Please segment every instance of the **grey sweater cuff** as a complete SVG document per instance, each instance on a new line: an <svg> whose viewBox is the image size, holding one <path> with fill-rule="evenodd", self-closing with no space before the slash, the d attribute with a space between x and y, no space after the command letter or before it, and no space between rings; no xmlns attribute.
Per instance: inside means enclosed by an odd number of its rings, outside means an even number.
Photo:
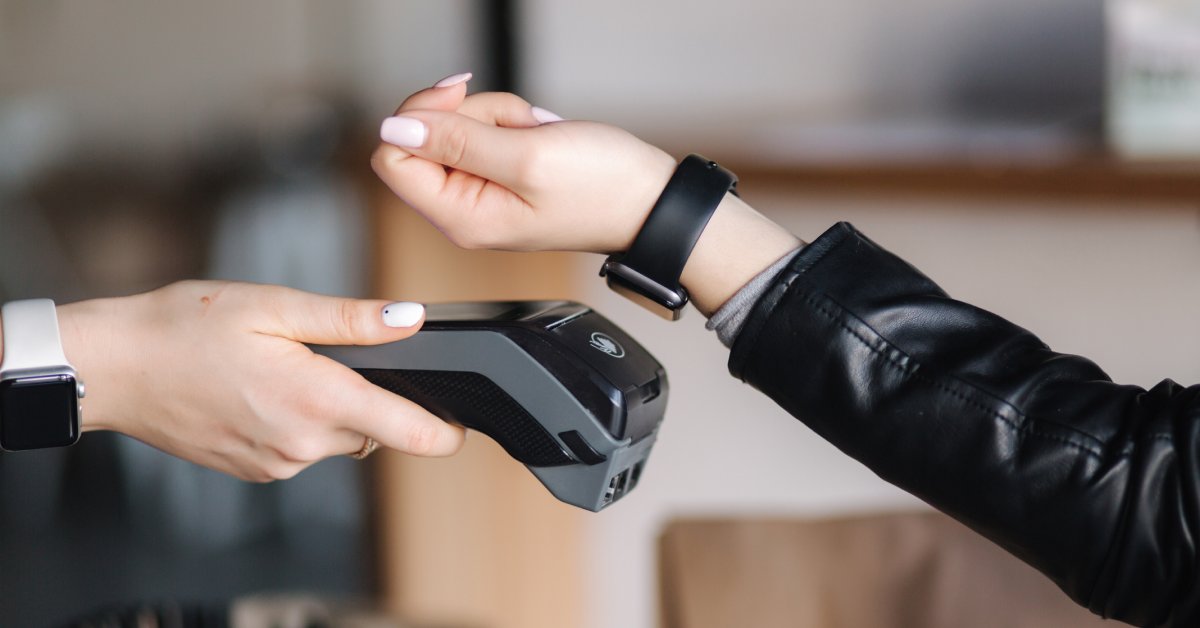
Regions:
<svg viewBox="0 0 1200 628"><path fill-rule="evenodd" d="M752 279L728 300L706 323L707 330L716 330L719 340L727 347L731 348L755 304L771 284L774 278L786 267L788 263L804 246L800 246L789 252Z"/></svg>

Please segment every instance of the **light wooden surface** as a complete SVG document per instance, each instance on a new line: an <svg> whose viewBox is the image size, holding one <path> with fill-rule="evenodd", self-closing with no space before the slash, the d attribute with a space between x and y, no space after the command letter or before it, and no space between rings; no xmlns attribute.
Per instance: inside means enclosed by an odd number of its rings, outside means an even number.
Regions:
<svg viewBox="0 0 1200 628"><path fill-rule="evenodd" d="M1049 580L992 543L938 512L913 512L821 520L749 518L675 521L667 527L660 541L660 578L663 628L727 628L731 626L833 628L1120 628L1127 624L1103 620L1073 602Z"/></svg>
<svg viewBox="0 0 1200 628"><path fill-rule="evenodd" d="M484 435L472 432L462 453L448 459L418 459L390 452L379 455L376 498L381 586L386 609L413 624L489 628L559 628L581 625L581 511L556 501L529 472ZM571 267L580 260L569 254L523 254L459 250L407 206L382 193L376 206L375 293L384 298L423 301L572 298Z"/></svg>

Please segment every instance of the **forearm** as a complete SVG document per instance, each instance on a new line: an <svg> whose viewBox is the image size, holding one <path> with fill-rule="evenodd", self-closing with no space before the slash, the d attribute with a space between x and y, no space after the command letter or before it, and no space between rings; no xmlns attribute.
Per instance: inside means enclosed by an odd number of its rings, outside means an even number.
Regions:
<svg viewBox="0 0 1200 628"><path fill-rule="evenodd" d="M1140 624L1195 625L1198 602L1191 575L1196 556L1197 461L1195 428L1200 411L1198 391L1165 383L1151 391L1113 384L1097 366L1082 358L1053 353L1033 335L989 313L949 298L929 279L848 227L838 226L801 251L763 297L731 351L730 371L765 392L815 431L883 477L969 525L1046 573L1074 598L1096 612Z"/></svg>

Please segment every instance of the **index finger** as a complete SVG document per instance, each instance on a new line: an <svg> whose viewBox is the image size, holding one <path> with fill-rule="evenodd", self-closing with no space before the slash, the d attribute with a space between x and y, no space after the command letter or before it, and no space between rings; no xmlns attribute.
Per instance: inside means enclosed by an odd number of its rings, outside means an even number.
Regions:
<svg viewBox="0 0 1200 628"><path fill-rule="evenodd" d="M462 427L448 423L414 402L370 382L362 376L338 364L343 373L338 379L337 392L331 401L335 407L337 423L344 428L372 438L384 446L414 455L436 457L452 455L460 449L464 441L465 431Z"/></svg>
<svg viewBox="0 0 1200 628"><path fill-rule="evenodd" d="M488 124L510 128L525 128L538 126L543 123L534 114L534 108L529 102L514 94L505 92L481 92L466 97L458 108L458 112Z"/></svg>

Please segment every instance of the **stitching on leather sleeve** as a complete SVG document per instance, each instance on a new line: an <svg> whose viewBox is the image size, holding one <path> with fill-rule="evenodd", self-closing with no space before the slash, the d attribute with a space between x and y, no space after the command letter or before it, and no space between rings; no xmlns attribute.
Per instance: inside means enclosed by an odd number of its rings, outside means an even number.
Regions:
<svg viewBox="0 0 1200 628"><path fill-rule="evenodd" d="M827 234L805 247L813 253L809 256L803 255L803 250L795 259L789 270L796 274L804 274L819 264L827 256L849 240L855 232L852 226L845 222L840 222L828 230Z"/></svg>
<svg viewBox="0 0 1200 628"><path fill-rule="evenodd" d="M920 367L913 359L877 333L875 337L892 352L904 356L905 362L898 361L845 322L844 318L816 301L823 296L806 291L803 295L804 302L824 316L882 359L889 366L899 370L906 375L932 386L962 401L968 406L1001 423L1020 435L1027 435L1061 445L1093 459L1103 459L1101 449L1089 447L1058 434L1048 433L1035 427L1038 420L1001 399L995 400L1004 404L1027 421L1022 425L1004 416L996 410L942 382L918 372ZM1103 600L1107 598L1113 584L1108 574L1118 546L1118 538L1122 536L1127 521L1129 504L1123 504L1121 516L1110 535L1100 573L1096 575L1084 598L1089 609L1107 617L1106 608L1096 609L1097 596L1103 594ZM1154 440L1175 441L1169 434L1156 433L1145 436L1137 441ZM1056 424L1055 428L1071 431L1102 446L1101 441L1093 436ZM844 316L852 317L868 329L871 327L840 306ZM1127 450L1116 455L1117 460L1131 457L1131 451ZM964 386L969 387L978 394L984 394L969 383L959 382Z"/></svg>
<svg viewBox="0 0 1200 628"><path fill-rule="evenodd" d="M731 348L728 365L731 375L745 382L745 365L757 342L760 334L774 314L775 307L791 289L794 283L801 273L806 272L822 260L831 252L847 241L854 230L848 223L842 222L832 227L814 241L801 249L783 271L779 273L774 283L760 298Z"/></svg>
<svg viewBox="0 0 1200 628"><path fill-rule="evenodd" d="M875 335L879 342L887 346L892 351L905 357L907 364L897 360L847 324L843 318L816 300L822 296L805 291L804 302L823 315L874 353L884 360L885 364L900 371L910 377L927 384L961 401L966 405L1002 423L1018 433L1032 435L1068 446L1095 458L1102 458L1102 450L1098 447L1094 448L1071 440L1063 436L1038 429L1036 425L1037 419L1000 399L995 400L1006 405L1026 420L1024 424L1018 423L971 395L955 389L944 382L919 372L920 365L908 355L881 336ZM1089 434L1072 430L1068 427L1056 425L1060 429L1067 430L1100 444L1099 440ZM960 384L970 387L974 393L981 394L979 390L964 381ZM869 329L869 325L854 317ZM852 316L843 308L845 315Z"/></svg>

